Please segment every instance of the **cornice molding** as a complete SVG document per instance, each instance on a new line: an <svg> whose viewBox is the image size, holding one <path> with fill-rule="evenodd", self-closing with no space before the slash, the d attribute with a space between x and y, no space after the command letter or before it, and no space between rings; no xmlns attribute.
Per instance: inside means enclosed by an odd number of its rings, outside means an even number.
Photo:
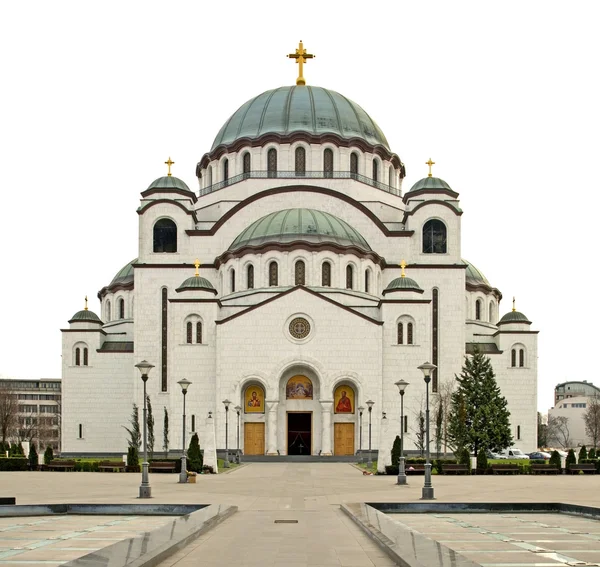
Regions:
<svg viewBox="0 0 600 567"><path fill-rule="evenodd" d="M136 211L138 215L142 215L148 210L156 205L161 204L168 204L176 206L183 210L187 215L192 216L194 223L198 222L197 216L195 211L187 209L183 204L178 201L173 200L169 199L157 199L144 204L139 207Z"/></svg>
<svg viewBox="0 0 600 567"><path fill-rule="evenodd" d="M160 194L164 193L169 194L175 194L183 196L189 198L194 205L198 199L195 193L191 191L186 191L182 189L172 188L151 188L153 189L148 189L142 192L141 196L145 198L156 194Z"/></svg>

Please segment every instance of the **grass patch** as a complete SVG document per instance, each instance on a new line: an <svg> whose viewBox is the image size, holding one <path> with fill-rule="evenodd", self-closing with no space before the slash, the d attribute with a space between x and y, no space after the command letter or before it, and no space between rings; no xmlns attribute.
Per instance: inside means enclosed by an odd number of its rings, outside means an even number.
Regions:
<svg viewBox="0 0 600 567"><path fill-rule="evenodd" d="M357 463L359 468L375 474L377 473L377 461L373 461L371 467L368 467L366 461L362 462Z"/></svg>

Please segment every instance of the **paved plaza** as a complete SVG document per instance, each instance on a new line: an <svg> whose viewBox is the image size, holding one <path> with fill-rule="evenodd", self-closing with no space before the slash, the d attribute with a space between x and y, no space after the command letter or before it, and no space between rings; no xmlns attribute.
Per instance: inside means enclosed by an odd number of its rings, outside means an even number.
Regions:
<svg viewBox="0 0 600 567"><path fill-rule="evenodd" d="M419 502L424 477L409 477L409 486L395 487L395 477L365 476L354 466L343 463L289 463L273 464L251 463L225 474L197 476L197 484L177 485L177 474L150 474L153 493L152 503L224 504L238 506L240 511L162 563L162 566L189 567L199 565L285 565L291 567L310 565L376 566L393 565L390 559L338 508L341 503L368 502ZM433 476L435 495L439 502L560 502L600 507L600 476ZM18 504L55 503L141 503L136 497L141 475L121 473L14 472L0 474L0 496L16 496ZM297 520L297 523L274 523L278 520Z"/></svg>

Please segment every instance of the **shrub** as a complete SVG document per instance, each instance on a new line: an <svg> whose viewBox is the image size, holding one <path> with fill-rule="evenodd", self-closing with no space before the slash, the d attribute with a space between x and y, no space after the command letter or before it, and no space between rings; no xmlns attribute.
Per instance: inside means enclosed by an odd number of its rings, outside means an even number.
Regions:
<svg viewBox="0 0 600 567"><path fill-rule="evenodd" d="M578 463L582 463L584 460L588 458L587 450L585 445L583 445L580 450L578 456Z"/></svg>
<svg viewBox="0 0 600 567"><path fill-rule="evenodd" d="M445 459L435 459L433 462L433 471L434 469L437 474L442 474L444 465L453 464L457 464L457 459L447 458Z"/></svg>
<svg viewBox="0 0 600 567"><path fill-rule="evenodd" d="M31 443L30 448L29 457L28 455L30 469L34 471L37 470L38 466L39 457L34 443Z"/></svg>
<svg viewBox="0 0 600 567"><path fill-rule="evenodd" d="M469 471L471 470L471 464L470 453L468 448L463 448L458 450L455 454L457 458L458 464L468 465Z"/></svg>
<svg viewBox="0 0 600 567"><path fill-rule="evenodd" d="M28 467L29 462L27 458L21 457L5 457L0 459L0 471L26 471Z"/></svg>
<svg viewBox="0 0 600 567"><path fill-rule="evenodd" d="M588 455L588 459L595 459L596 457L596 451L594 447L592 447L589 452Z"/></svg>
<svg viewBox="0 0 600 567"><path fill-rule="evenodd" d="M486 451L482 450L478 450L477 461L477 470L480 471L486 471L488 467L488 464Z"/></svg>
<svg viewBox="0 0 600 567"><path fill-rule="evenodd" d="M566 469L568 469L573 465L577 463L577 461L574 450L570 449L567 456L566 461Z"/></svg>
<svg viewBox="0 0 600 567"><path fill-rule="evenodd" d="M551 457L549 463L554 465L559 469L561 469L561 459L559 454L558 451L554 450L551 455Z"/></svg>
<svg viewBox="0 0 600 567"><path fill-rule="evenodd" d="M401 455L401 441L400 436L396 435L391 451L391 465L398 467L399 465L399 459Z"/></svg>
<svg viewBox="0 0 600 567"><path fill-rule="evenodd" d="M196 472L198 473L202 471L203 463L203 457L199 445L199 439L197 433L194 433L191 439L187 455L187 469L190 471Z"/></svg>
<svg viewBox="0 0 600 567"><path fill-rule="evenodd" d="M132 471L136 466L139 470L139 456L137 447L133 446L129 446L128 450L127 459L127 467L132 467Z"/></svg>
<svg viewBox="0 0 600 567"><path fill-rule="evenodd" d="M385 474L388 475L392 475L397 476L399 473L399 466L397 465L386 465L385 468Z"/></svg>
<svg viewBox="0 0 600 567"><path fill-rule="evenodd" d="M51 446L47 446L45 450L44 455L44 464L48 464L54 459L53 450Z"/></svg>

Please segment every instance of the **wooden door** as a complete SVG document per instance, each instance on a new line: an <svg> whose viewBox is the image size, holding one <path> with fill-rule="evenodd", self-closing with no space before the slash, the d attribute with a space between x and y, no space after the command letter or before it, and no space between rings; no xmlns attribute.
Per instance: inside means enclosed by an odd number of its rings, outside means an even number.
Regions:
<svg viewBox="0 0 600 567"><path fill-rule="evenodd" d="M334 455L339 456L354 455L354 423L334 423Z"/></svg>
<svg viewBox="0 0 600 567"><path fill-rule="evenodd" d="M246 422L244 425L244 455L263 455L265 452L265 422L252 423Z"/></svg>

